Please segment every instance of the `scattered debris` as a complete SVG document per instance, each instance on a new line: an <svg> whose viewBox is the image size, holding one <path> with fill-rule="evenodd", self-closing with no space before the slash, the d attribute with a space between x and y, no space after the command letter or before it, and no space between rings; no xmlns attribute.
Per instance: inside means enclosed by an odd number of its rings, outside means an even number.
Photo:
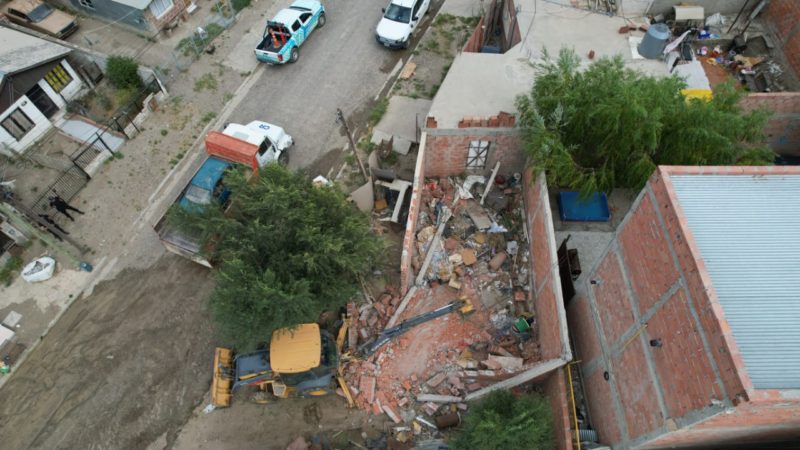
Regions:
<svg viewBox="0 0 800 450"><path fill-rule="evenodd" d="M522 207L521 175L494 173L491 179L473 175L462 179L426 179L420 192L412 266L416 272L415 285L401 298L396 287L388 285L383 293L364 294L372 303L347 305L353 323L347 340L351 349L359 349L364 358L348 362L343 374L357 407L375 414L385 414L395 423L409 425L402 435L396 430L394 440L435 438L439 425L458 421L458 413L467 410L466 396L513 376L539 363L541 358L530 292L530 247ZM443 308L454 312L455 304L461 314L427 315ZM390 331L409 321L415 325L398 333ZM522 333L513 326L520 320L531 327ZM409 320L428 316L424 323Z"/></svg>

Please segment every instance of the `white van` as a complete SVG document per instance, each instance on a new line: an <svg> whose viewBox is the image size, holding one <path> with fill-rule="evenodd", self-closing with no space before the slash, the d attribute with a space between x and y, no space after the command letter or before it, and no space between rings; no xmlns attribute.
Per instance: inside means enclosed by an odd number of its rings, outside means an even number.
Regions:
<svg viewBox="0 0 800 450"><path fill-rule="evenodd" d="M390 48L407 48L410 43L413 32L423 17L427 12L430 4L430 0L391 0L387 8L382 9L384 14L377 26L376 31L376 40L381 44Z"/></svg>

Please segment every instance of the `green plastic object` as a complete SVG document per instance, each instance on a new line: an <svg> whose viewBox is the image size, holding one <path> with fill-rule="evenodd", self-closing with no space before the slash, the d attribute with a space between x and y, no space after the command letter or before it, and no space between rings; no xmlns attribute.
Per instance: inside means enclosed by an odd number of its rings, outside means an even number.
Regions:
<svg viewBox="0 0 800 450"><path fill-rule="evenodd" d="M525 317L519 317L515 323L514 324L514 329L520 333L524 333L529 332L531 328Z"/></svg>

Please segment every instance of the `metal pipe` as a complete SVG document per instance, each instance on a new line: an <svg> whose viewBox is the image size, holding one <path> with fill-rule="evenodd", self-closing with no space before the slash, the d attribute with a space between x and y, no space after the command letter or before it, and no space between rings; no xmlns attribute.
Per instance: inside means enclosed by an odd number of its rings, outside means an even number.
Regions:
<svg viewBox="0 0 800 450"><path fill-rule="evenodd" d="M577 414L573 383L572 381L571 366L574 362L565 365L569 383L570 397L572 408L573 423L575 431L577 447L576 450L581 450L581 447L579 429L577 419Z"/></svg>
<svg viewBox="0 0 800 450"><path fill-rule="evenodd" d="M751 0L746 0L736 17L727 31L726 34L729 34L735 25L738 21L750 1Z"/></svg>

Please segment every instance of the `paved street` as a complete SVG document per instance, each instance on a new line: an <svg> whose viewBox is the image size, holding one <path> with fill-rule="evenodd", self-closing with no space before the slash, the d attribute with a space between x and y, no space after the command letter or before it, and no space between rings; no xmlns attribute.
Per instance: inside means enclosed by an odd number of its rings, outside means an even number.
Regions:
<svg viewBox="0 0 800 450"><path fill-rule="evenodd" d="M327 25L313 32L309 39L300 49L300 58L296 64L263 67L264 71L250 93L231 115L230 121L243 123L257 118L284 126L297 142L289 161L292 168L305 168L324 155L338 150L347 145L346 138L340 134L340 127L334 122L337 106L348 116L355 114L363 123L369 102L379 93L389 74L401 56L408 57L410 52L391 51L380 46L374 41L374 30L384 4L375 0L332 0L325 3L327 10ZM248 36L256 39L262 30L252 28ZM318 172L327 172L326 159L321 167L314 167ZM254 43L247 47L251 59Z"/></svg>

